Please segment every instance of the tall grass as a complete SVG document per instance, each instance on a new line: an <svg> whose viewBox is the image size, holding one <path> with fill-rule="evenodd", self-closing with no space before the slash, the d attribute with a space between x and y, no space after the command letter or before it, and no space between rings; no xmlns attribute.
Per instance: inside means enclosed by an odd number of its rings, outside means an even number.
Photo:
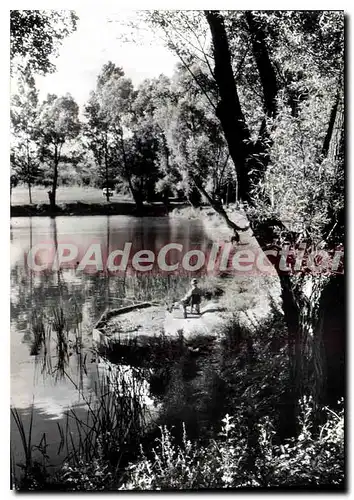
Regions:
<svg viewBox="0 0 354 500"><path fill-rule="evenodd" d="M13 477L15 489L27 490L38 489L85 489L89 486L84 482L84 474L76 485L72 484L73 477L70 472L79 469L84 464L100 463L101 471L96 471L99 475L105 467L103 463L108 464L110 473L105 478L105 488L109 488L108 476L111 481L116 481L119 474L120 463L132 459L146 428L148 415L144 397L146 393L146 385L145 378L139 370L132 370L127 378L127 367L122 366L112 367L103 373L99 372L93 391L89 396L82 394L86 412L85 419L72 408L66 412L66 419L63 425L57 424L61 443L58 453L65 450L65 456L62 467L54 476L50 477L46 467L48 463L44 460L41 464L34 458L34 451L40 451L45 459L47 446L45 434L37 445L32 444L33 416L33 405L31 415L30 424L27 435L22 418L16 409L11 410L15 424L20 435L25 460L22 466L23 474L21 478ZM72 380L79 392L80 387Z"/></svg>
<svg viewBox="0 0 354 500"><path fill-rule="evenodd" d="M167 276L145 273L141 275L119 277L115 280L113 293L115 297L110 298L111 303L115 308L117 301L124 305L128 305L135 302L148 301L163 305L172 303L181 299L190 287L190 283L192 276L187 271L185 275L167 275ZM223 286L221 280L212 276L201 276L199 279L199 285L206 293L209 298L221 295Z"/></svg>
<svg viewBox="0 0 354 500"><path fill-rule="evenodd" d="M68 343L68 334L69 334L67 322L64 315L64 311L61 307L59 308L54 308L53 311L52 327L54 332L56 333L56 346L57 362L53 373L55 374L56 378L62 378L65 372L65 368L69 362Z"/></svg>
<svg viewBox="0 0 354 500"><path fill-rule="evenodd" d="M36 490L41 489L43 484L46 482L48 475L46 468L48 464L47 445L46 435L44 432L38 444L34 444L32 438L34 419L34 406L32 403L30 415L30 421L27 433L21 416L17 409L11 407L11 414L19 434L22 448L24 455L24 463L16 464L13 459L14 455L11 448L11 486L16 489L27 490ZM22 469L22 474L19 478L16 472L16 465ZM38 458L38 451L41 458Z"/></svg>
<svg viewBox="0 0 354 500"><path fill-rule="evenodd" d="M99 379L94 388L94 394L88 397L83 395L87 411L87 417L85 421L79 418L73 408L67 414L66 436L71 422L76 429L78 444L74 446L68 456L68 460L73 459L77 462L82 456L91 461L95 456L98 448L103 456L112 463L118 464L126 444L135 442L143 432L146 419L146 406L144 402L145 387L143 375L137 370L132 370L127 378L127 367L110 365L104 374L99 374Z"/></svg>
<svg viewBox="0 0 354 500"><path fill-rule="evenodd" d="M11 408L11 413L16 425L19 432L22 446L24 452L25 460L24 469L26 473L31 467L33 462L32 457L32 450L33 452L32 443L33 417L33 406L32 404L29 429L27 436L20 414L16 408Z"/></svg>
<svg viewBox="0 0 354 500"><path fill-rule="evenodd" d="M45 345L46 332L44 324L43 317L34 311L32 315L31 321L32 331L32 336L33 336L30 347L30 355L38 355L41 349L42 345Z"/></svg>
<svg viewBox="0 0 354 500"><path fill-rule="evenodd" d="M75 358L77 362L78 375L81 379L81 387L83 383L83 374L87 373L86 368L86 362L88 353L84 348L82 328L82 315L75 303L74 308L69 315L62 305L55 306L46 314L33 313L31 319L31 335L30 354L36 357L36 363L41 363L41 371L44 376L52 376L57 380L65 378L72 354L75 354Z"/></svg>

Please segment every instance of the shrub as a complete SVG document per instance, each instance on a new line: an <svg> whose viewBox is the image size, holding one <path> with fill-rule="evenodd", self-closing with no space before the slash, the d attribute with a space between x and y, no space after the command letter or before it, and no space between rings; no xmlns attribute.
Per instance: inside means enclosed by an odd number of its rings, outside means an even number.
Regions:
<svg viewBox="0 0 354 500"><path fill-rule="evenodd" d="M227 415L224 423L223 430L225 441L221 442L212 441L208 446L202 446L197 442L189 441L183 425L183 437L181 445L176 444L170 431L165 427L160 427L161 435L157 447L153 449L151 458L147 457L141 448L141 458L139 462L128 467L126 480L120 489L125 490L171 490L182 489L187 490L201 488L214 488L227 487L234 474L235 463L234 456L238 454L242 456L243 450L242 441L235 446L229 439L229 433L233 425Z"/></svg>
<svg viewBox="0 0 354 500"><path fill-rule="evenodd" d="M149 457L141 450L140 460L127 468L125 481L120 490L160 490L214 488L286 487L344 487L344 412L342 407L337 413L327 407L323 409L327 417L326 423L318 428L316 433L311 429L314 416L314 406L311 398L304 397L300 402L301 411L299 418L300 431L297 436L280 445L273 443L274 429L269 418L263 418L257 425L257 447L250 448L248 439L242 432L237 418L231 418L228 414L223 420L222 430L217 439L204 445L188 440L184 429L182 444L176 444L170 431L165 427L160 427L161 437Z"/></svg>
<svg viewBox="0 0 354 500"><path fill-rule="evenodd" d="M343 401L340 409L337 413L327 407L323 409L327 418L326 422L315 431L313 427L314 413L313 399L304 397L300 402L300 414L299 419L300 431L297 436L288 440L285 444L278 446L272 446L272 437L274 431L268 421L260 425L260 443L262 451L258 466L266 486L344 486L344 416Z"/></svg>
<svg viewBox="0 0 354 500"><path fill-rule="evenodd" d="M110 464L101 457L97 457L90 462L80 460L77 464L73 465L66 463L57 475L52 482L59 486L55 489L69 491L101 491L109 489L114 477Z"/></svg>

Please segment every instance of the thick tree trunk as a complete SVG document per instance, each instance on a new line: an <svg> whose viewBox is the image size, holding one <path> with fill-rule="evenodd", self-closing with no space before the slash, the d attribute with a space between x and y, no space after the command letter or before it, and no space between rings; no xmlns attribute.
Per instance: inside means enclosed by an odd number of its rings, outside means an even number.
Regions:
<svg viewBox="0 0 354 500"><path fill-rule="evenodd" d="M344 275L331 276L331 278L322 292L319 305L319 314L315 332L315 339L321 350L321 367L323 371L322 375L323 379L319 378L321 382L319 387L322 391L322 401L329 404L334 405L340 398L345 396L346 388L345 389L346 369L345 363L346 357L346 318L345 295L345 280ZM313 367L316 369L318 364Z"/></svg>
<svg viewBox="0 0 354 500"><path fill-rule="evenodd" d="M142 213L143 209L143 200L138 191L134 188L132 180L132 176L129 169L126 152L125 149L123 133L122 129L120 129L120 144L123 160L124 177L128 184L128 186L136 206L138 214Z"/></svg>
<svg viewBox="0 0 354 500"><path fill-rule="evenodd" d="M249 200L250 188L248 172L249 147L250 135L241 107L233 74L231 62L231 57L223 18L218 11L205 11L205 15L211 31L215 64L214 72L220 95L220 100L217 107L216 113L221 123L229 149L230 155L234 163L237 172L239 187L239 197L244 201Z"/></svg>
<svg viewBox="0 0 354 500"><path fill-rule="evenodd" d="M134 191L132 191L135 204L136 205L137 213L140 214L143 212L144 204L143 200L140 194L141 193L137 193L134 189Z"/></svg>
<svg viewBox="0 0 354 500"><path fill-rule="evenodd" d="M201 205L201 196L200 190L193 186L192 190L186 193L186 197L187 199L189 204L194 208L199 208Z"/></svg>
<svg viewBox="0 0 354 500"><path fill-rule="evenodd" d="M311 379L314 385L313 392L317 400L323 399L326 368L326 343L324 339L332 336L326 329L324 318L325 312L322 298L325 293L326 287L322 290L320 283L316 281L316 277L312 277L312 287L317 293L309 300L303 292L296 276L284 275L279 274L283 303L283 310L288 332L291 394L289 398L289 407L295 406L305 386ZM220 99L217 111L228 145L231 157L235 165L240 199L244 201L250 201L250 188L254 180L261 180L269 159L269 144L265 144L269 134L264 120L257 144L253 146L249 145L250 136L240 104L232 69L230 52L222 15L216 11L206 11L205 15L211 31L215 64L215 78L219 89ZM264 108L266 115L273 118L276 114L276 105L277 83L268 52L264 33L252 13L247 13L246 17L252 39L253 50L263 90L264 100ZM337 161L343 148L343 106L338 102L332 113L323 151L332 161ZM254 233L262 249L274 243L274 226L283 227L282 222L274 220L267 223L265 230L251 222ZM202 186L195 181L198 188L208 200L211 205L224 219L228 226L236 232L241 229L230 220L225 212L205 191ZM250 179L248 173L251 168L257 173ZM334 318L337 315L333 309Z"/></svg>
<svg viewBox="0 0 354 500"><path fill-rule="evenodd" d="M314 344L316 348L314 352L313 365L316 392L319 402L335 404L337 400L345 394L345 354L346 348L345 325L345 282L343 274L332 274L318 294L316 306L318 311L314 328ZM339 184L337 188L339 196L343 196L344 185L340 185L344 180L344 101L343 90L340 85L337 97L332 109L327 132L322 149L322 155L335 165ZM330 221L325 230L324 242L328 249L333 251L336 244L344 242L344 206L338 213L329 206L328 215Z"/></svg>
<svg viewBox="0 0 354 500"><path fill-rule="evenodd" d="M266 36L261 25L259 23L251 11L246 11L245 15L249 27L249 31L251 35L252 41L253 54L255 58L263 90L264 102L264 110L267 115L273 119L276 115L276 98L278 87L275 71L271 62L266 42Z"/></svg>
<svg viewBox="0 0 354 500"><path fill-rule="evenodd" d="M127 180L129 188L130 191L136 206L137 212L138 214L142 213L143 207L143 200L141 194L134 188L131 177L130 175L127 175Z"/></svg>
<svg viewBox="0 0 354 500"><path fill-rule="evenodd" d="M296 343L299 347L293 353L292 357L294 365L294 382L300 394L302 389L302 381L307 380L308 388L312 393L315 403L320 407L325 404L335 404L345 393L345 310L344 274L333 274L328 277L320 275L308 276L306 282L307 289L312 291L307 300L302 290L296 289L296 277L289 277L291 293L296 294L299 322ZM342 170L344 161L344 115L343 94L340 88L335 102L333 106L321 154L336 166L339 178ZM341 213L334 212L330 206L328 214L330 221L328 227L331 231L324 230L324 236L322 242L329 251L333 251L336 244L343 243L344 233L343 221L340 220Z"/></svg>

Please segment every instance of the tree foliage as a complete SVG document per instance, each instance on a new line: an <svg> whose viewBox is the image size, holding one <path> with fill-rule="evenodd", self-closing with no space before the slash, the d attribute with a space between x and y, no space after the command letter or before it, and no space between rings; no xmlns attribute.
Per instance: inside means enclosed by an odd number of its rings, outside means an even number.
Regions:
<svg viewBox="0 0 354 500"><path fill-rule="evenodd" d="M104 185L111 186L117 183L119 179L126 183L139 211L150 190L148 184L153 187L156 179L156 154L157 146L154 126L145 116L150 114L148 110L142 111L141 101L145 100L143 95L139 97L139 91L134 90L131 80L125 77L122 69L109 62L102 69L97 81L96 91L92 92L89 101L85 107L85 114L87 122L85 128L85 134L88 148L93 154L98 171L98 176ZM109 193L106 200L109 201Z"/></svg>
<svg viewBox="0 0 354 500"><path fill-rule="evenodd" d="M220 123L234 167L239 189L239 195L256 237L263 248L287 242L329 248L335 234L338 241L343 240L343 144L344 116L343 112L344 18L342 12L250 11L240 12L226 11L185 12L160 11L147 14L147 19L161 34L169 48L175 52L208 101ZM305 379L313 385L316 402L323 396L326 384L326 362L321 350L331 332L323 324L322 297L338 278L317 279L312 276L279 276L282 291L283 309L288 329L291 366L290 375L294 389L293 400L295 405L302 390ZM236 233L240 230L221 207L215 204L202 185L197 187ZM194 66L202 59L208 72L208 77L200 80ZM340 200L333 204L333 191ZM344 335L343 324L338 327Z"/></svg>
<svg viewBox="0 0 354 500"><path fill-rule="evenodd" d="M52 56L58 56L58 47L64 38L76 29L77 16L73 11L57 10L10 10L10 52L12 64L19 65L19 69L26 66L36 73L46 74L55 71L55 66L51 60Z"/></svg>
<svg viewBox="0 0 354 500"><path fill-rule="evenodd" d="M31 188L38 178L39 174L39 160L36 124L38 113L38 93L36 89L35 82L29 68L27 67L19 81L18 93L12 97L11 108L10 112L12 133L11 138L11 148L10 161L12 170L12 174L16 177L17 181L23 182L27 184L30 204L32 203Z"/></svg>
<svg viewBox="0 0 354 500"><path fill-rule="evenodd" d="M53 94L48 94L47 98L41 105L37 125L38 136L41 147L41 161L47 163L49 167L49 173L51 180L51 191L48 193L51 206L54 210L56 203L56 192L58 184L58 171L59 165L67 156L63 147L69 143L78 136L80 129L80 124L78 116L79 109L78 106L70 94L60 97Z"/></svg>

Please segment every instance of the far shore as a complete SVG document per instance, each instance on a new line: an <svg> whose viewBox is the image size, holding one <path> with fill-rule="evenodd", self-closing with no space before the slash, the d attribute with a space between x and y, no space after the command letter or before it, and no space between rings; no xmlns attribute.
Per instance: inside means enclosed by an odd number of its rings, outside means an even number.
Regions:
<svg viewBox="0 0 354 500"><path fill-rule="evenodd" d="M52 211L48 199L47 188L36 186L32 189L32 203L29 202L28 190L25 186L21 185L13 188L11 197L10 212L10 217L24 217L43 216L50 217L61 216L122 215L160 217L169 215L180 217L208 219L212 218L218 228L224 227L226 233L231 232L224 226L224 222L207 203L198 208L193 208L187 200L181 200L177 198L170 198L167 206L162 201L144 202L142 208L138 211L136 204L129 196L114 193L108 203L100 189L91 187L71 186L61 186L57 188L56 209ZM231 202L229 210L226 206L227 211L237 212L235 204Z"/></svg>
<svg viewBox="0 0 354 500"><path fill-rule="evenodd" d="M168 210L164 204L159 202L153 203L145 203L142 210L138 211L136 205L132 202L127 201L123 202L117 202L85 203L81 202L67 203L58 203L54 212L49 205L44 203L34 204L12 205L10 209L10 217L54 216L72 216L95 215L121 215L144 216L164 216L168 215L169 211L181 206L185 206L184 202L171 203Z"/></svg>
<svg viewBox="0 0 354 500"><path fill-rule="evenodd" d="M139 212L136 205L133 200L126 196L114 193L109 202L107 202L100 189L96 188L75 186L60 186L57 191L57 200L55 212L51 210L46 189L42 187L37 186L32 189L32 203L29 203L29 196L26 187L22 186L18 186L12 190L10 213L10 217L55 216L111 215L152 216L165 216L174 209L189 206L187 202L179 201L171 198L167 208L162 202L145 202Z"/></svg>

